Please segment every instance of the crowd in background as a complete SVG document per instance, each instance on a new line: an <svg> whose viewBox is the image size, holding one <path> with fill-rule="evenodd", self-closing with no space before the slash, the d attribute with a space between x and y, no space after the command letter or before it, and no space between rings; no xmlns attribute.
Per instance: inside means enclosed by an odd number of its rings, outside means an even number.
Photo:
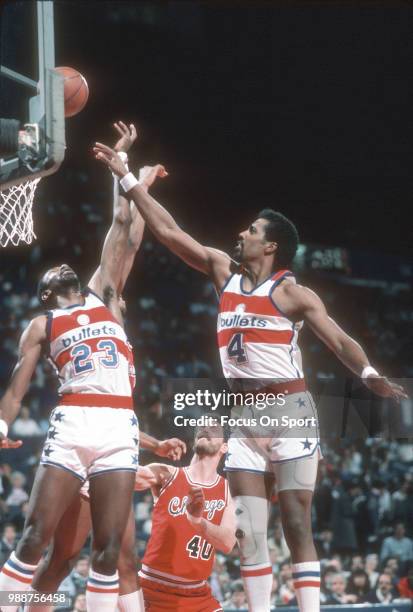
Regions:
<svg viewBox="0 0 413 612"><path fill-rule="evenodd" d="M322 566L322 603L386 602L402 597L413 598L413 443L406 438L395 440L372 435L364 438L326 439L323 445L324 460L320 465L313 509L313 531ZM213 287L205 277L191 270L151 239L146 239L143 244L125 294L127 305L127 331L134 347L137 372L136 403L142 429L161 439L172 436L161 398L163 378L206 378L221 375L215 338L217 299ZM335 278L311 275L303 281L319 292L333 316L365 347L373 364L388 375L407 379L413 375L413 366L407 355L412 354L413 332L410 290L392 285L373 287L342 284ZM0 566L14 547L22 530L30 491L50 413L56 398L56 380L51 366L44 362L37 367L33 382L20 414L13 426L11 435L24 441L22 449L2 452L0 464ZM66 253L72 266L84 272L85 254L91 262L90 242L79 238L69 243L62 237L55 251L48 250L46 255L38 244L9 270L0 270L0 299L2 306L0 325L0 387L4 388L16 359L18 339L22 330L39 309L35 293L35 281L40 267L63 261ZM283 536L275 495L270 522L269 545L274 569L273 602L277 607L294 601L289 551ZM246 600L240 576L238 551L229 556L217 554L211 584L214 594L223 604L224 609L246 609ZM333 381L345 376L345 370L311 333L304 332L301 345L310 389L322 381ZM152 499L149 493L136 494L135 513L138 537L137 552L141 557L151 530ZM62 587L77 598L74 610L86 609L83 595L88 573L89 557L87 547ZM93 226L101 220L97 211L92 208L85 212ZM140 460L144 463L154 458L143 450ZM407 406L407 421L412 408Z"/></svg>

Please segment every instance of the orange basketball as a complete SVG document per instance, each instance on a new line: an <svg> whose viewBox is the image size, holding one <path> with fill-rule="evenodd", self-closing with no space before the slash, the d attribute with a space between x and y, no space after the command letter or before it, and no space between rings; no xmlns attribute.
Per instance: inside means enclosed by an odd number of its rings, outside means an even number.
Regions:
<svg viewBox="0 0 413 612"><path fill-rule="evenodd" d="M70 117L75 115L83 109L88 99L89 93L88 85L86 79L76 69L69 67L57 67L54 69L64 77L64 99L65 117Z"/></svg>

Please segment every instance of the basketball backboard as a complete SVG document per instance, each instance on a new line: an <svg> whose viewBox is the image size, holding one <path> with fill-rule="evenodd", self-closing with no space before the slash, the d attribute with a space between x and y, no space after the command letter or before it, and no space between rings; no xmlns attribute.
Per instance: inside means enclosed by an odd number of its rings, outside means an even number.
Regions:
<svg viewBox="0 0 413 612"><path fill-rule="evenodd" d="M65 148L65 134L63 78L54 71L55 63L54 36L54 9L52 0L31 2L6 2L2 4L0 16L1 37L0 70L0 191L26 180L44 176L55 172L63 161Z"/></svg>

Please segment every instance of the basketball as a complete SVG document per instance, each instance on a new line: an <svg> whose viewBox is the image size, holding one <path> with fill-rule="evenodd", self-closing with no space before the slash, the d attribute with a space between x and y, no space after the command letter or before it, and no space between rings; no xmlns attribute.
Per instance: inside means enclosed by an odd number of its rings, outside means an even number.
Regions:
<svg viewBox="0 0 413 612"><path fill-rule="evenodd" d="M85 107L89 94L89 90L87 82L83 75L73 68L69 67L56 67L56 71L60 73L64 78L64 99L65 117L71 117L79 113Z"/></svg>

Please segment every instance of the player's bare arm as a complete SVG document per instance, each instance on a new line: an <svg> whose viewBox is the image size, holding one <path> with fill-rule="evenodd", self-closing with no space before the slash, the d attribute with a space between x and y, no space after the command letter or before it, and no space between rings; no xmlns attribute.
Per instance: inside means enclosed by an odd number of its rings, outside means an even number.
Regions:
<svg viewBox="0 0 413 612"><path fill-rule="evenodd" d="M159 496L160 491L164 485L168 482L175 473L177 468L165 464L157 463L153 463L146 466L139 467L137 471L135 483L135 490L139 491L142 490L151 489L155 499Z"/></svg>
<svg viewBox="0 0 413 612"><path fill-rule="evenodd" d="M141 447L151 451L155 454L160 457L168 458L177 462L187 451L186 443L177 438L168 439L161 441L141 431L140 434L140 445Z"/></svg>
<svg viewBox="0 0 413 612"><path fill-rule="evenodd" d="M221 289L231 273L230 270L231 258L221 251L202 245L181 229L167 210L148 194L137 184L128 190L128 195L134 202L151 230L159 241L164 244L174 253L192 267L210 276L217 288ZM96 143L94 149L96 157L103 162L118 176L122 179L128 173L126 168L115 151L100 143Z"/></svg>
<svg viewBox="0 0 413 612"><path fill-rule="evenodd" d="M235 512L232 499L228 491L229 498L220 525L216 525L202 516L205 508L205 499L203 491L201 487L192 487L188 496L187 511L187 518L200 535L206 539L216 549L228 555L232 550L236 541L235 534L236 530L235 519Z"/></svg>
<svg viewBox="0 0 413 612"><path fill-rule="evenodd" d="M4 440L4 448L9 447L7 441L7 427L13 422L21 408L21 403L28 389L33 374L42 352L42 347L46 339L46 315L41 315L32 320L22 335L19 345L18 356L18 360L14 368L10 382L3 396L0 401L0 443ZM4 423L8 426L6 427L2 424Z"/></svg>
<svg viewBox="0 0 413 612"><path fill-rule="evenodd" d="M127 252L129 233L132 221L129 203L119 192L119 184L115 180L113 198L113 214L111 226L106 236L102 251L100 264L89 282L88 286L103 299L108 306L113 306L115 316L121 320L121 316L116 303L117 297L121 290L122 278L126 280L123 269ZM120 137L113 148L118 152L127 153L137 137L135 126L131 124L128 128L122 121L113 125Z"/></svg>
<svg viewBox="0 0 413 612"><path fill-rule="evenodd" d="M353 372L361 377L366 368L370 366L368 358L360 344L353 339L328 315L325 305L316 293L305 287L286 281L279 288L274 290L274 298L276 302L288 316L294 320L304 320L328 348ZM363 376L363 381L370 390L383 397L390 397L398 401L407 397L403 388L384 377L373 373Z"/></svg>

